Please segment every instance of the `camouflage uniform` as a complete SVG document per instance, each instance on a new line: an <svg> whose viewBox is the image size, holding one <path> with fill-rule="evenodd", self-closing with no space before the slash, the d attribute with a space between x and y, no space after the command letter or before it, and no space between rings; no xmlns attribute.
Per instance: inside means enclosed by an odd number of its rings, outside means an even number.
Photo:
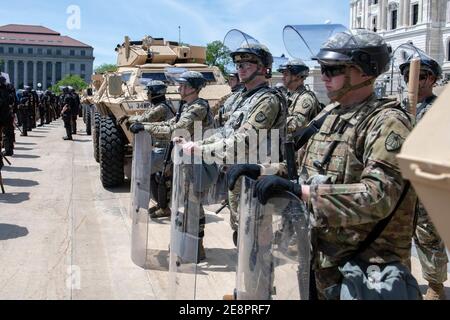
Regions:
<svg viewBox="0 0 450 320"><path fill-rule="evenodd" d="M194 122L201 122L204 131L212 127L213 121L213 117L208 103L206 100L199 98L191 103L182 106L182 112L179 120L177 123L175 118L171 119L171 120L159 123L144 123L145 130L151 134L152 138L164 141L170 141L174 133L178 130L187 130L192 138L194 140ZM198 195L189 197L188 202L192 202L192 205L187 205L187 207L200 207L200 215L199 213L200 220L199 237L203 239L205 224L205 213L202 206L198 206Z"/></svg>
<svg viewBox="0 0 450 320"><path fill-rule="evenodd" d="M422 274L424 279L430 283L434 283L439 284L444 283L447 279L447 267L448 259L445 244L439 235L426 210L422 203L419 200L416 205L416 215L417 223L414 235L414 239L416 246L418 255L422 268ZM419 105L417 112L417 123L421 120L431 107L437 96L433 96L427 100L424 104Z"/></svg>
<svg viewBox="0 0 450 320"><path fill-rule="evenodd" d="M229 119L229 117L230 117L237 100L240 96L241 94L242 88L243 87L239 86L235 89L233 89L231 93L222 98L220 102L218 104L219 106L223 105L219 110L219 112L223 113L221 115L222 119L222 123L226 123ZM219 120L219 116L218 114L215 118L216 122L220 121Z"/></svg>
<svg viewBox="0 0 450 320"><path fill-rule="evenodd" d="M228 159L235 160L237 150L234 146L245 141L245 159L249 159L249 151L255 147L248 145L249 138L248 130L253 130L257 132L264 129L279 129L281 138L283 138L285 128L286 114L286 102L283 96L276 90L272 89L265 83L250 91L243 90L237 98L233 106L233 111L228 121L219 133L208 139L198 142L205 154L214 154L215 158L224 162ZM238 228L238 217L237 210L239 201L241 185L238 181L234 190L229 193L229 202L231 210L230 221L231 227L235 232ZM270 132L268 138L270 144Z"/></svg>
<svg viewBox="0 0 450 320"><path fill-rule="evenodd" d="M339 287L342 277L338 267L346 262L379 221L388 216L397 203L405 185L396 158L406 138L412 129L411 119L394 100L378 100L373 96L361 104L343 107L339 104L331 104L318 117L330 112L318 133L312 137L306 147L300 170L302 182L318 175L330 177L331 184L311 186L311 196L308 204L314 220L313 241L315 255L313 261L319 298L324 299L339 299ZM359 257L364 262L371 264L379 264L408 261L411 249L411 235L413 231L413 209L417 198L411 189L407 196L380 237L373 242ZM314 161L323 159L333 141L338 142L328 163L320 169L315 166ZM277 169L279 175L286 175L286 167L272 165L271 169Z"/></svg>
<svg viewBox="0 0 450 320"><path fill-rule="evenodd" d="M287 132L288 134L292 134L309 124L310 121L315 118L320 111L320 104L316 97L314 93L302 85L293 93L289 94L288 99L288 103Z"/></svg>
<svg viewBox="0 0 450 320"><path fill-rule="evenodd" d="M169 120L175 116L175 112L172 105L168 101L164 100L163 102L155 103L147 110L141 115L129 117L129 122L151 122L149 123L158 122L163 122Z"/></svg>

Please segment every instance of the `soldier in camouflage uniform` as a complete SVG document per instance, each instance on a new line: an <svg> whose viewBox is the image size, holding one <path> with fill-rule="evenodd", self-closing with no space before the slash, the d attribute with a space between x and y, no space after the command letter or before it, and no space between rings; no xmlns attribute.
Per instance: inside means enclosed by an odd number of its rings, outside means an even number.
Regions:
<svg viewBox="0 0 450 320"><path fill-rule="evenodd" d="M156 122L162 122L167 121L173 118L176 113L171 103L166 98L167 86L164 82L160 81L152 80L146 85L148 97L148 101L151 103L151 107L142 114L143 115L131 116L125 115L119 119L119 123L125 123L128 127L134 123L142 123L147 122L151 123Z"/></svg>
<svg viewBox="0 0 450 320"><path fill-rule="evenodd" d="M176 80L180 85L179 91L182 100L186 102L179 110L179 117L167 121L156 123L135 123L130 127L130 131L136 134L143 130L149 132L153 139L169 142L175 135L181 135L176 132L186 131L189 132L191 139L194 139L194 126L196 122L201 123L203 131L205 131L213 126L214 119L210 109L209 102L199 97L200 91L206 86L206 80L201 73L194 71L189 71L182 74ZM203 209L200 205L201 210L200 215L199 237L201 240L199 243L199 260L205 260L205 253L203 245L205 222L205 214ZM157 211L151 216L155 218L168 217L172 214L169 208L165 208ZM159 165L161 172L163 169L163 157L156 158L152 153L152 165L155 167Z"/></svg>
<svg viewBox="0 0 450 320"><path fill-rule="evenodd" d="M230 85L232 92L221 99L220 105L219 114L215 116L216 127L222 127L228 120L232 111L232 109L243 88L243 86L239 78L238 72L230 72L228 76L228 84Z"/></svg>
<svg viewBox="0 0 450 320"><path fill-rule="evenodd" d="M416 215L417 223L414 235L414 239L422 269L423 278L429 283L427 292L425 296L425 300L445 300L446 298L443 284L447 279L447 267L448 259L445 245L438 233L427 212L422 203L418 201L416 207ZM427 57L421 57L420 81L419 85L418 100L416 119L417 123L421 120L432 106L437 97L433 93L433 88L437 80L441 78L442 74L442 70L438 63L432 59ZM409 83L409 78L410 60L399 67L406 83Z"/></svg>
<svg viewBox="0 0 450 320"><path fill-rule="evenodd" d="M231 54L233 61L236 65L241 81L245 87L240 91L231 107L231 114L229 119L222 130L210 138L198 142L187 149L192 152L209 155L214 153L214 159L228 165L236 163L236 159L238 148L233 147L245 142L245 159L249 159L249 154L257 152L256 146L249 146L249 132L257 133L264 129L268 130L277 129L280 133L280 138L284 139L286 118L286 99L278 90L270 88L267 79L271 77L271 69L273 62L273 56L265 46L260 44L244 45ZM230 223L234 232L233 239L237 244L238 216L237 211L241 186L238 182L233 190L229 192L229 201L231 212ZM269 130L268 136L269 145L271 137Z"/></svg>
<svg viewBox="0 0 450 320"><path fill-rule="evenodd" d="M396 158L404 141L412 129L412 118L393 100L378 100L373 93L375 79L389 67L391 50L378 34L364 30L337 33L324 44L315 58L321 66L323 80L327 88L329 97L333 103L325 108L316 118L324 121L319 130L309 139L300 168L301 179L299 184L280 177L286 175L286 166L278 164L266 167L238 168L229 173L230 185L241 175L256 177L276 171L278 176L264 177L257 182L256 195L263 205L277 191L289 191L301 197L309 206L313 225L313 266L319 299L339 299L342 275L339 269L349 261L380 220L385 219L399 206L381 235L356 257L363 263L380 266L390 263L406 263L410 257L414 206L417 198L403 179ZM330 184L306 185L307 181L322 176L327 179Z"/></svg>
<svg viewBox="0 0 450 320"><path fill-rule="evenodd" d="M292 134L306 126L311 120L315 118L320 111L320 104L314 93L305 87L304 82L309 75L310 69L301 60L293 59L280 66L278 70L283 76L283 82L288 91L288 106L287 129L288 135Z"/></svg>

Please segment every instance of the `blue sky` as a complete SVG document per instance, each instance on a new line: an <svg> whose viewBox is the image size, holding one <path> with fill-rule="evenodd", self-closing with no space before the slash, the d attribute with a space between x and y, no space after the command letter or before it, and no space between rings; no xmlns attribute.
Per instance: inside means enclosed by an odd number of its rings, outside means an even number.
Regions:
<svg viewBox="0 0 450 320"><path fill-rule="evenodd" d="M80 0L40 1L22 0L10 2L0 7L0 25L12 23L43 25L95 47L95 65L117 62L114 49L117 44L122 43L125 35L129 35L132 40L140 40L146 35L178 41L178 26L182 27L182 42L197 45L204 45L215 40L222 40L228 31L234 28L239 29L251 35L269 47L274 55L286 53L282 38L283 27L288 24L312 24L323 23L328 20L348 26L349 20L349 1L335 0L233 0L186 0L124 0L96 1ZM80 29L69 29L66 22L70 17L66 10L71 4L80 7L81 25Z"/></svg>

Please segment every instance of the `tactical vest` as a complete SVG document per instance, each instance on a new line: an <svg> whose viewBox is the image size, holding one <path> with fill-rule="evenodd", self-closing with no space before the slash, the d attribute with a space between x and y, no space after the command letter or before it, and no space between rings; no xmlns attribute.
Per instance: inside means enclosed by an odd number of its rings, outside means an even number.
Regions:
<svg viewBox="0 0 450 320"><path fill-rule="evenodd" d="M383 99L385 100L372 100L347 112L337 109L340 105L330 105L317 117L321 117L327 112L331 112L323 124L319 132L312 137L306 147L301 174L303 180L319 175L328 177L332 184L343 185L350 185L360 183L366 165L363 158L365 149L365 142L369 134L368 130L376 119L393 110L401 111L410 122L412 117L400 107L399 103L393 100ZM411 237L413 224L411 215L414 209L415 197L414 193L411 189L405 200L401 203L392 220L377 240L359 256L365 262L382 263L405 260L410 254ZM377 221L368 223L333 227L327 226L313 229L316 237L321 240L316 244L319 253L317 257L320 268L328 268L338 265L344 261L358 249L361 243L374 228ZM335 194L329 200L330 202L337 201L339 196ZM348 209L357 211L359 204L355 200L354 207ZM322 162L323 168L318 168L316 161ZM393 144L398 143L399 148L402 142L392 141ZM345 221L345 212L342 212L342 220ZM330 147L336 142L333 149L330 154ZM327 199L326 193L322 199ZM342 196L350 196L351 193Z"/></svg>
<svg viewBox="0 0 450 320"><path fill-rule="evenodd" d="M280 110L271 128L268 128L267 142L268 154L269 156L272 149L271 142L271 134L270 130L275 129L279 129L279 138L278 145L282 146L286 138L286 122L287 104L286 99L282 93L278 90L263 86L251 95L246 96L245 92L242 92L236 101L230 118L225 125L222 131L223 138L228 138L233 135L234 132L240 129L257 110L256 107L263 98L268 94L276 95L280 103ZM272 159L272 162L282 161L283 148L279 148L280 159ZM252 148L256 146L248 146Z"/></svg>
<svg viewBox="0 0 450 320"><path fill-rule="evenodd" d="M333 184L348 183L354 182L350 175L360 175L364 169L364 163L363 158L364 150L359 150L357 144L357 138L365 134L363 131L369 122L378 115L391 109L401 110L410 120L410 116L401 107L399 103L395 100L381 99L383 100L377 100L375 104L366 104L355 110L341 115L332 112L340 105L331 105L325 108L317 117L318 119L327 112L331 112L327 117L319 132L310 139L302 162L307 171L301 172L302 179L305 181L310 177L317 174L328 176ZM330 146L335 143L334 150L330 150Z"/></svg>
<svg viewBox="0 0 450 320"><path fill-rule="evenodd" d="M319 104L320 105L316 96L314 92L310 90L309 90L304 86L302 86L300 91L295 91L292 95L288 100L288 116L293 114L294 110L295 107L298 101L303 95L308 94L312 96ZM320 109L319 112L321 111Z"/></svg>

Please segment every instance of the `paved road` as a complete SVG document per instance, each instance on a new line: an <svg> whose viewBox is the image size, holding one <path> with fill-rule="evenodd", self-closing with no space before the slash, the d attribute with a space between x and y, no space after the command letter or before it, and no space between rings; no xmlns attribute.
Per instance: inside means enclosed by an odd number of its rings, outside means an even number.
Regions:
<svg viewBox="0 0 450 320"><path fill-rule="evenodd" d="M129 187L111 191L105 190L99 182L99 165L93 160L91 138L85 134L84 125L79 121L80 132L72 143L61 140L64 133L62 122L58 122L35 130L27 137L20 137L17 133L17 147L15 156L11 157L12 167L4 167L3 174L7 195L0 195L0 299L154 299L163 298L165 285L156 271L146 271L134 265L130 259L130 220L128 216L129 200ZM228 219L226 214L220 217L209 215L206 238L207 254L212 255L216 250L211 248L224 246L228 250L220 252L221 256L234 257L230 235L225 232ZM217 263L205 266L205 270L234 272ZM413 269L421 285L425 284L420 275L417 259L413 257ZM220 297L224 290L220 288L215 296Z"/></svg>

